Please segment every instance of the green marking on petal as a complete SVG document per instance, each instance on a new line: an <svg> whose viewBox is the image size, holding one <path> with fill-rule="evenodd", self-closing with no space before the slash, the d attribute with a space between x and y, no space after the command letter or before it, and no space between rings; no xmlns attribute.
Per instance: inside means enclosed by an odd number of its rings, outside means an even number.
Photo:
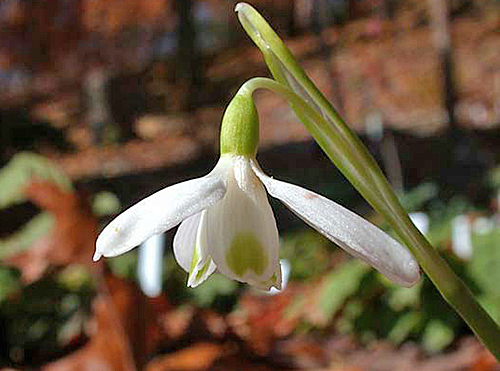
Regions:
<svg viewBox="0 0 500 371"><path fill-rule="evenodd" d="M269 279L268 280L259 282L259 285L266 288L267 289L268 287L275 286L277 283L277 275L275 272L272 277Z"/></svg>
<svg viewBox="0 0 500 371"><path fill-rule="evenodd" d="M196 269L197 265L199 264L201 259L199 255L199 252L196 244L193 250L193 257L191 262L189 274L188 279L188 285L192 287L196 286L203 277L210 267L211 259L208 259L202 267L197 272ZM194 280L190 279L194 276Z"/></svg>
<svg viewBox="0 0 500 371"><path fill-rule="evenodd" d="M206 272L208 269L210 265L210 258L197 273L195 279L196 282L200 280Z"/></svg>
<svg viewBox="0 0 500 371"><path fill-rule="evenodd" d="M195 244L194 248L193 249L193 256L191 262L189 273L189 277L190 276L193 274L194 270L199 262L200 260L198 253L197 245Z"/></svg>
<svg viewBox="0 0 500 371"><path fill-rule="evenodd" d="M268 265L268 259L264 249L254 234L250 233L240 233L234 237L228 250L226 256L226 261L229 267L237 276L242 277L249 269L258 275L260 275L264 272Z"/></svg>

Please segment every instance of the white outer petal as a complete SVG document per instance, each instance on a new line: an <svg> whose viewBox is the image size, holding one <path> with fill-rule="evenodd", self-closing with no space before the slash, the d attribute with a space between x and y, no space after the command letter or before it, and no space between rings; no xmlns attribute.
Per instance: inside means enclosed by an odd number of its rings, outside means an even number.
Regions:
<svg viewBox="0 0 500 371"><path fill-rule="evenodd" d="M191 216L183 221L178 228L173 240L173 248L174 256L178 264L187 272L189 272L193 256L195 243L202 212L196 214Z"/></svg>
<svg viewBox="0 0 500 371"><path fill-rule="evenodd" d="M226 195L222 200L207 210L208 238L209 253L214 261L219 271L231 278L242 282L246 282L252 285L261 286L263 282L268 281L279 268L279 238L274 215L268 201L266 192L260 181L255 175L250 165L250 160L241 156L234 156L233 171L229 171ZM262 272L258 274L250 269L246 270L242 276L235 274L227 262L227 254L236 235L248 233L257 239L262 248L267 260L267 264Z"/></svg>
<svg viewBox="0 0 500 371"><path fill-rule="evenodd" d="M252 162L253 169L264 184L271 195L280 200L291 210L308 224L322 234L356 257L360 258L381 272L394 282L404 286L410 286L416 283L420 277L418 264L406 248L375 226L356 214L322 196L295 185L273 179L264 174L256 162Z"/></svg>
<svg viewBox="0 0 500 371"><path fill-rule="evenodd" d="M227 161L222 158L212 172L204 177L194 179L173 185L163 189L146 198L119 215L102 231L97 240L94 262L102 256L110 257L122 254L132 249L154 235L162 233L172 228L188 217L201 211L212 205L223 197L226 189L227 169Z"/></svg>

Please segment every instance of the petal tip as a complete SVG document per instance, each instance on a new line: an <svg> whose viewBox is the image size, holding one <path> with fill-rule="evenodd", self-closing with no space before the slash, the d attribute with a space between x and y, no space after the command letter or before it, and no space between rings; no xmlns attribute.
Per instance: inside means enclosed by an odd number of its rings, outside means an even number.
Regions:
<svg viewBox="0 0 500 371"><path fill-rule="evenodd" d="M195 279L195 275L189 275L187 283L187 287L190 288L194 288L198 286L201 282L196 280Z"/></svg>
<svg viewBox="0 0 500 371"><path fill-rule="evenodd" d="M401 270L397 273L388 274L387 272L380 272L385 275L392 281L396 284L400 285L404 287L411 287L418 283L421 277L420 269L418 264L413 258L405 263Z"/></svg>
<svg viewBox="0 0 500 371"><path fill-rule="evenodd" d="M238 13L240 11L244 10L244 9L247 5L246 3L242 2L238 2L235 6L234 11Z"/></svg>
<svg viewBox="0 0 500 371"><path fill-rule="evenodd" d="M100 253L96 251L94 255L93 256L93 261L95 262L99 261L102 256L102 254L100 254Z"/></svg>
<svg viewBox="0 0 500 371"><path fill-rule="evenodd" d="M210 275L207 275L201 279L195 275L190 275L188 278L187 287L190 288L195 288L207 280Z"/></svg>
<svg viewBox="0 0 500 371"><path fill-rule="evenodd" d="M276 290L277 292L281 292L282 290L282 286L281 281L279 284L278 282L274 284L267 290L272 291L270 290L274 291Z"/></svg>
<svg viewBox="0 0 500 371"><path fill-rule="evenodd" d="M407 264L405 277L406 285L408 286L412 286L416 284L420 279L421 278L420 269L418 263L413 259L411 259Z"/></svg>

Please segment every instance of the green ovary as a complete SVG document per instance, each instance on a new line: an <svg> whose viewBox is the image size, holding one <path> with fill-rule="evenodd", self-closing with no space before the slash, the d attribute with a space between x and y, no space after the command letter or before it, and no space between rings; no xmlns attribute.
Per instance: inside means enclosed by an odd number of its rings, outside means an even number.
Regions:
<svg viewBox="0 0 500 371"><path fill-rule="evenodd" d="M226 261L230 269L239 277L243 277L248 270L255 272L255 274L260 275L263 273L268 265L268 259L262 246L253 233L238 233L233 239L226 255Z"/></svg>

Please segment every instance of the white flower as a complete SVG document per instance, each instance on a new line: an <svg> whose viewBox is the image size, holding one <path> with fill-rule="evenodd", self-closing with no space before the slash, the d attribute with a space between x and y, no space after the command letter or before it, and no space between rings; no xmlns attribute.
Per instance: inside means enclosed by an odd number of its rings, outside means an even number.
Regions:
<svg viewBox="0 0 500 371"><path fill-rule="evenodd" d="M174 238L173 248L176 259L183 269L189 272L188 285L194 287L198 285L216 270L231 278L266 290L272 287L281 288L281 271L279 263L279 239L275 219L265 191L282 202L309 225L353 255L364 260L393 281L404 286L412 286L420 277L418 265L411 255L402 245L373 225L347 209L322 196L300 187L274 179L264 174L253 156L225 153L211 172L205 176L168 187L150 196L122 213L105 228L97 240L94 261L103 256L110 257L125 253L154 235L162 233L181 223Z"/></svg>

